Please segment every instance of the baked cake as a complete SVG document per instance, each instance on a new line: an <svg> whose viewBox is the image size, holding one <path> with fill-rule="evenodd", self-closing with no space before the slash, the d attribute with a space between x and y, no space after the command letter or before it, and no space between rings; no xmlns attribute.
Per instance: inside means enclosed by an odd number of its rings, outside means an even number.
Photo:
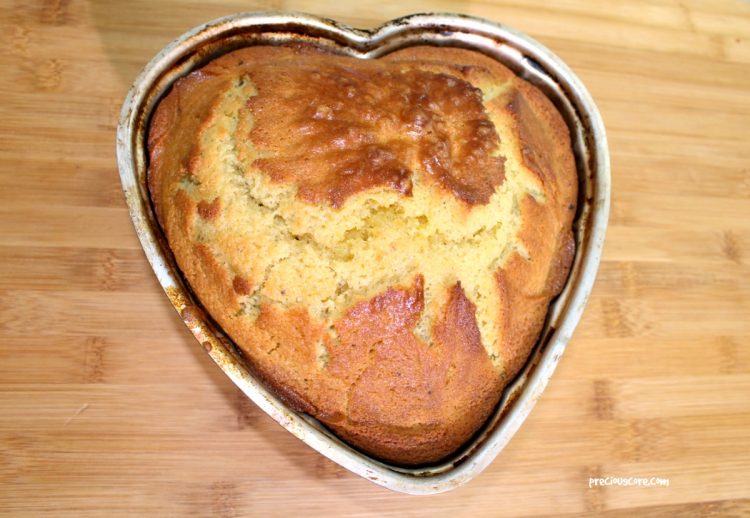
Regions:
<svg viewBox="0 0 750 518"><path fill-rule="evenodd" d="M402 465L434 463L456 451L482 426L497 404L504 387L524 364L541 330L550 301L564 286L574 254L572 228L577 192L577 176L567 127L548 98L490 57L468 50L422 46L400 50L375 61L339 56L300 44L293 46L258 46L232 51L177 81L156 109L149 128L149 188L158 219L185 279L210 315L238 345L252 371L293 409L313 415L348 443L377 458Z"/></svg>

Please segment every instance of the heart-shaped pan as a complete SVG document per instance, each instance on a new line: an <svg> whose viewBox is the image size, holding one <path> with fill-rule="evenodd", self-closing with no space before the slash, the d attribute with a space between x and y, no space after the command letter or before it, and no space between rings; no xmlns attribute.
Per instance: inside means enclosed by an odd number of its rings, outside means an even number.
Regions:
<svg viewBox="0 0 750 518"><path fill-rule="evenodd" d="M117 135L117 151L120 176L133 222L147 257L159 281L183 320L219 367L255 403L291 433L317 451L351 471L388 489L413 494L439 493L460 486L478 474L494 459L521 425L546 386L584 309L598 268L608 217L610 184L609 159L603 123L596 107L582 83L559 58L529 37L507 27L477 18L446 14L417 14L391 21L374 30L358 30L318 17L296 13L263 12L232 15L198 26L169 44L147 65L127 94L121 113ZM242 46L304 41L359 58L376 58L396 50L415 45L455 46L478 51L496 59L539 88L552 100L567 122L572 137L579 178L579 206L574 229L578 251L565 289L551 305L538 343L517 379L506 388L497 410L475 437L450 459L429 467L405 468L380 462L345 444L314 419L291 410L253 377L234 345L203 312L181 277L152 210L146 183L147 156L146 137L151 112L171 83L217 56Z"/></svg>

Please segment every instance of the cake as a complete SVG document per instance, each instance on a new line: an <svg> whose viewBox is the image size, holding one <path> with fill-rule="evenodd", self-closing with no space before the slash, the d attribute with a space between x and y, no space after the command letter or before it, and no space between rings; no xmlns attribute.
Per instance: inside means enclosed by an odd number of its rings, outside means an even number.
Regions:
<svg viewBox="0 0 750 518"><path fill-rule="evenodd" d="M175 82L157 106L148 129L149 189L155 212L179 268L200 303L237 346L251 371L292 409L314 416L347 443L377 459L404 466L435 464L459 450L492 414L504 389L525 363L540 333L550 301L563 289L574 255L572 224L576 207L577 175L567 127L554 106L539 90L490 57L465 49L417 46L371 60L342 56L305 44L248 47L227 53Z"/></svg>

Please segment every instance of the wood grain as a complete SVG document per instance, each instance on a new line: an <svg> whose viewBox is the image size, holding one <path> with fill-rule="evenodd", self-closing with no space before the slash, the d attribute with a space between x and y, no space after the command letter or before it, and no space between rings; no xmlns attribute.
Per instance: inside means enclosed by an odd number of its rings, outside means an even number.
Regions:
<svg viewBox="0 0 750 518"><path fill-rule="evenodd" d="M558 514L621 516L750 515L750 211L750 3L653 0L618 2L524 2L455 0L345 3L328 0L156 1L9 0L0 6L0 383L0 515L246 515L543 516ZM613 207L603 263L589 307L548 389L512 443L485 472L467 486L447 494L422 499L391 493L348 473L293 438L250 403L210 361L168 305L140 249L120 191L114 152L114 134L120 102L139 69L163 46L192 25L233 12L260 9L305 10L366 28L411 12L452 10L497 20L531 34L565 59L593 93L607 125L613 165ZM669 487L589 487L589 477L668 477Z"/></svg>

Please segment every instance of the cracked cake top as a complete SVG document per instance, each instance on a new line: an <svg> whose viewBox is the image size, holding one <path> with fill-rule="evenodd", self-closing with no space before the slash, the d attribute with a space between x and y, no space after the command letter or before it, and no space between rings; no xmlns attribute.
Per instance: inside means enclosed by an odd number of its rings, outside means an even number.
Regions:
<svg viewBox="0 0 750 518"><path fill-rule="evenodd" d="M541 329L550 299L562 289L573 257L572 223L578 182L567 127L547 97L491 58L463 49L412 47L373 61L337 56L306 45L250 47L231 52L177 81L154 113L149 132L149 187L156 211L178 265L202 304L241 349L254 372L293 408L313 415L353 445L382 460L407 465L434 463L460 448L490 415L507 383L524 363Z"/></svg>

